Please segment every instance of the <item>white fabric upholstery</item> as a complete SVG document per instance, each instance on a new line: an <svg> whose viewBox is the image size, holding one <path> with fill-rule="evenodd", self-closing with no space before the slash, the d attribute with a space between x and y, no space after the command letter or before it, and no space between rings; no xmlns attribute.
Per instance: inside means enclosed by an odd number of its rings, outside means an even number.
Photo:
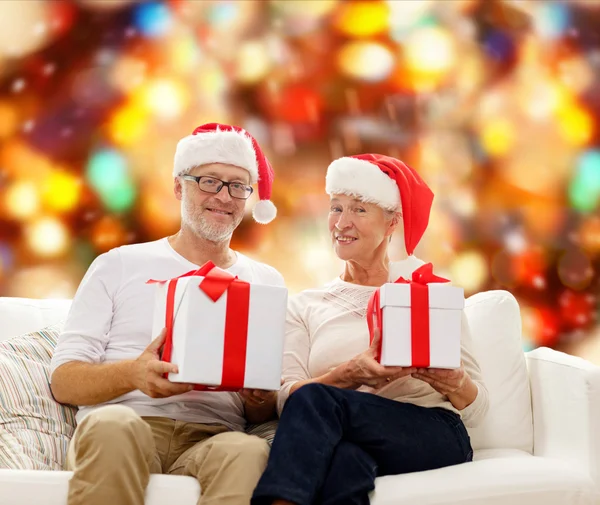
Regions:
<svg viewBox="0 0 600 505"><path fill-rule="evenodd" d="M476 450L475 462L439 470L379 478L371 500L372 505L539 505L600 505L600 496L590 474L599 486L600 430L600 369L579 359L546 349L537 350L527 354L531 386L520 342L520 317L517 303L510 293L497 291L475 295L467 300L466 311L484 377L490 390L491 408L484 425L470 433ZM54 471L0 470L0 505L65 505L70 472ZM37 300L0 298L0 339L36 330L64 319L70 306L69 300ZM152 475L146 495L146 505L195 505L199 497L199 485L194 478L168 475ZM535 430L535 456L531 455ZM531 405L533 400L533 422Z"/></svg>
<svg viewBox="0 0 600 505"><path fill-rule="evenodd" d="M512 449L493 449L476 452L474 462L442 469L377 479L376 488L371 498L371 505L403 505L407 504L432 505L598 505L600 497L590 479L563 461L535 457L525 452Z"/></svg>
<svg viewBox="0 0 600 505"><path fill-rule="evenodd" d="M534 426L534 454L541 457L558 458L589 472L600 488L600 368L582 359L546 348L540 348L526 354L531 384Z"/></svg>
<svg viewBox="0 0 600 505"><path fill-rule="evenodd" d="M73 472L61 471L7 470L0 470L0 505L65 505L67 500L68 482ZM145 505L196 505L200 492L199 482L191 477L168 475L151 475L149 484L147 489Z"/></svg>
<svg viewBox="0 0 600 505"><path fill-rule="evenodd" d="M16 298L4 297L0 299L0 341L4 340L11 337L33 332L57 323L66 318L71 304L71 300L54 299L42 300L37 300L22 298Z"/></svg>
<svg viewBox="0 0 600 505"><path fill-rule="evenodd" d="M532 453L533 443L533 427L530 391L526 365L521 340L521 322L519 306L515 298L507 291L491 291L473 295L467 299L465 309L473 338L476 357L480 364L484 381L489 391L490 407L484 423L474 429L469 429L472 445L475 450L486 449L512 448Z"/></svg>

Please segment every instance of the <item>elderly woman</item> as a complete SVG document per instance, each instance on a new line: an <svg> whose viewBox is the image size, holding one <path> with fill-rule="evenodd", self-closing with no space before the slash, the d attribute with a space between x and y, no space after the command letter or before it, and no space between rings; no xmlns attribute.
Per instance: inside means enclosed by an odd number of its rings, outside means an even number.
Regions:
<svg viewBox="0 0 600 505"><path fill-rule="evenodd" d="M378 476L428 470L472 461L472 450L465 426L473 427L481 421L488 409L488 394L472 351L472 341L466 319L463 314L461 369L452 370L383 367L375 359L379 335L370 346L368 327L365 319L368 300L376 288L401 276L407 278L423 263L411 254L427 227L433 194L416 172L400 161L383 155L366 154L335 160L328 169L325 188L330 196L329 229L336 254L345 262L344 273L324 287L305 291L290 299L284 357L284 382L278 400L281 417L267 467L254 493L252 505L369 504L368 494ZM388 244L395 229L403 234L407 257L399 263L389 263Z"/></svg>

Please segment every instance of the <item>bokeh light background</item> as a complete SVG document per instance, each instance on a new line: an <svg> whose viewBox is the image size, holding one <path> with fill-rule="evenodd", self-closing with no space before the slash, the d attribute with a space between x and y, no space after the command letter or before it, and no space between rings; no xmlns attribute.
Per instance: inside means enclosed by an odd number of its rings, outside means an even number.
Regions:
<svg viewBox="0 0 600 505"><path fill-rule="evenodd" d="M521 304L526 349L546 344L600 362L599 307L600 221L600 0L543 1L475 0L343 1L328 0L216 1L174 0L135 2L130 0L0 1L0 296L71 297L93 257L118 245L156 239L178 230L179 206L172 194L172 162L176 141L204 122L233 123L247 128L262 144L277 172L273 198L279 209L279 219L267 226L256 225L248 215L234 236L234 247L281 270L293 292L326 282L339 273L340 264L331 251L326 226L325 167L336 156L372 151L400 157L418 169L437 194L430 227L416 254L472 292L508 288Z"/></svg>

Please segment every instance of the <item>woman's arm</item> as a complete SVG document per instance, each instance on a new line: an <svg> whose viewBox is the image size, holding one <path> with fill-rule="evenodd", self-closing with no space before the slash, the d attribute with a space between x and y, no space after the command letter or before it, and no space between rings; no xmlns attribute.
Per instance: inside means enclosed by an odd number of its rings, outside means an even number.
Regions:
<svg viewBox="0 0 600 505"><path fill-rule="evenodd" d="M376 334L370 347L360 354L320 376L316 377L311 377L308 369L311 341L305 315L301 313L302 307L293 300L288 309L286 337L283 362L283 379L284 383L278 397L278 414L282 411L283 407L289 396L303 386L312 383L324 384L346 389L356 389L364 385L379 388L396 379L413 373L416 369L397 367L384 367L375 360L379 347L380 335Z"/></svg>

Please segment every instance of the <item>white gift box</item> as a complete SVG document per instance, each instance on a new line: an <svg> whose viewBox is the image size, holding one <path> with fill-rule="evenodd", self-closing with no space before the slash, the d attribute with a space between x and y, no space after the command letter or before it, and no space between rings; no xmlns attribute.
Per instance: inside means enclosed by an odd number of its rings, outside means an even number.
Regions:
<svg viewBox="0 0 600 505"><path fill-rule="evenodd" d="M178 366L179 374L170 373L168 377L172 382L187 383L216 387L222 384L224 362L225 330L228 292L223 293L216 302L198 287L204 277L194 276L178 278L174 300L174 315L171 362ZM281 385L283 346L288 293L287 288L250 283L245 369L243 387L267 390L279 390ZM168 287L167 283L157 284L153 322L153 335L157 336L166 325L166 308Z"/></svg>
<svg viewBox="0 0 600 505"><path fill-rule="evenodd" d="M427 284L429 303L429 368L460 368L461 356L461 341L462 313L464 306L464 288L438 283ZM396 366L409 367L413 366L413 357L411 319L412 315L411 284L389 283L380 287L380 306L382 310L381 364L387 366Z"/></svg>

